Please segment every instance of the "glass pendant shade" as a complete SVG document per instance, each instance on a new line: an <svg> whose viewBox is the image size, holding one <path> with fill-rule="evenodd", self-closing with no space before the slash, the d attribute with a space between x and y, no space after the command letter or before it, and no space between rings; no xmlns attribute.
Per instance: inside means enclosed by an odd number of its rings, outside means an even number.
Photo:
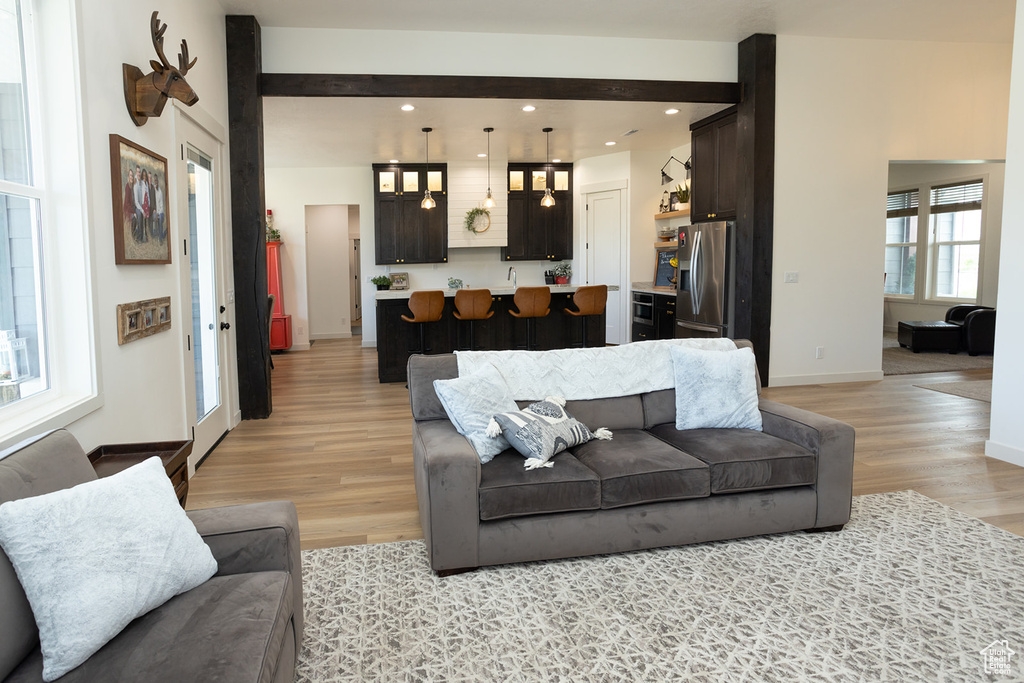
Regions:
<svg viewBox="0 0 1024 683"><path fill-rule="evenodd" d="M421 130L425 135L425 159L427 182L427 187L422 201L420 205L422 209L433 209L436 205L436 201L432 198L429 186L429 134L432 130L432 128L426 127Z"/></svg>
<svg viewBox="0 0 1024 683"><path fill-rule="evenodd" d="M487 191L486 197L483 203L484 208L490 209L495 207L496 203L492 196L491 190L489 187Z"/></svg>
<svg viewBox="0 0 1024 683"><path fill-rule="evenodd" d="M553 207L555 204L555 200L552 194L551 188L546 186L544 196L541 201L541 206L547 208ZM550 163L550 150L549 145L550 137L550 133L553 129L549 127L542 130L546 135L546 154L545 159L547 163Z"/></svg>

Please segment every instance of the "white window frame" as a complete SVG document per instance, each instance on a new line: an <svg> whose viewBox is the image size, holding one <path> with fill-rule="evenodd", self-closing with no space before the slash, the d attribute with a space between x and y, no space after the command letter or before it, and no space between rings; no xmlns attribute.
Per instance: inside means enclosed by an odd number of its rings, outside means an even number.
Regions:
<svg viewBox="0 0 1024 683"><path fill-rule="evenodd" d="M39 250L42 262L36 287L41 287L44 304L43 318L49 389L0 409L0 448L49 429L63 427L102 406L97 355L97 341L93 315L94 309L92 251L87 226L85 155L76 8L74 0L21 0L25 19L25 46L27 58L27 93L34 178L32 188L12 183L0 183L0 189L13 194L37 198L40 202ZM60 192L50 192L47 188L60 188Z"/></svg>
<svg viewBox="0 0 1024 683"><path fill-rule="evenodd" d="M981 303L983 297L984 261L988 216L988 206L990 191L989 173L982 173L893 187L887 189L887 195L896 192L905 192L915 189L919 190L917 244L917 266L915 272L915 295L883 294L885 301L904 303L942 305L951 306L962 303L971 304ZM981 228L979 244L979 258L977 296L973 298L940 297L935 294L937 283L937 264L938 246L947 242L937 243L931 223L931 193L933 188L979 181L983 182ZM883 239L883 248L897 244L890 244ZM975 241L966 241L971 244Z"/></svg>
<svg viewBox="0 0 1024 683"><path fill-rule="evenodd" d="M890 242L886 239L884 247L886 249L893 247L916 247L918 251L914 252L917 257L915 264L920 261L920 241L921 235L920 210L921 206L920 197L920 187L916 186L912 186L904 189L894 190L888 190L887 197L897 193L918 192L917 242ZM915 271L914 294L890 293L885 293L886 299L909 302L914 301L920 292L919 281L920 268L915 267ZM888 214L886 220L889 221Z"/></svg>
<svg viewBox="0 0 1024 683"><path fill-rule="evenodd" d="M929 185L929 195L927 221L928 231L928 295L926 301L930 303L946 303L953 305L961 303L974 304L980 303L984 268L983 260L988 191L987 175L982 177L974 176L957 180L949 180ZM932 225L931 214L931 191L936 188L967 184L978 181L982 182L981 221L978 240L954 240L940 241L937 236L937 229ZM938 295L938 263L940 246L955 245L978 245L978 267L976 296L972 298L942 296Z"/></svg>

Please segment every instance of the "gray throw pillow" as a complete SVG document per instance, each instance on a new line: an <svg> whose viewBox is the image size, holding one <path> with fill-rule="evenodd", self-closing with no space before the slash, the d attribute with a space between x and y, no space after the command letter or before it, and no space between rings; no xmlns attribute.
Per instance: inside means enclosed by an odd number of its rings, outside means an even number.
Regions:
<svg viewBox="0 0 1024 683"><path fill-rule="evenodd" d="M466 376L445 380L434 380L435 391L447 414L459 433L467 438L477 453L482 465L490 462L496 455L509 448L509 443L503 438L494 439L487 436L486 429L491 418L495 413L518 409L504 378L492 364L486 364L477 371Z"/></svg>
<svg viewBox="0 0 1024 683"><path fill-rule="evenodd" d="M762 423L757 394L755 356L751 348L731 350L701 350L675 346L670 348L675 378L676 406L676 428L680 430L706 428L744 428L762 431Z"/></svg>
<svg viewBox="0 0 1024 683"><path fill-rule="evenodd" d="M44 495L6 502L0 505L0 544L10 559L25 592L38 625L43 662L43 680L52 681L81 664L133 621L175 596L204 583L217 572L218 563L179 503L159 457L154 457L117 474Z"/></svg>
<svg viewBox="0 0 1024 683"><path fill-rule="evenodd" d="M526 458L546 462L556 454L566 449L585 443L594 438L611 438L611 433L606 429L597 429L598 435L593 434L588 427L571 416L564 409L565 399L560 397L549 397L543 401L534 403L521 410L495 414L488 433L493 435L498 434L505 437L510 445Z"/></svg>

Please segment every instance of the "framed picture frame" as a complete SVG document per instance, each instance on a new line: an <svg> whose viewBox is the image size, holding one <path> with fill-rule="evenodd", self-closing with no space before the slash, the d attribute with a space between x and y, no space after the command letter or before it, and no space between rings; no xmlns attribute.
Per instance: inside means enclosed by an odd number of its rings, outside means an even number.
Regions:
<svg viewBox="0 0 1024 683"><path fill-rule="evenodd" d="M170 207L167 159L116 134L111 134L109 138L111 162L111 182L113 206L113 222L115 253L115 264L122 265L171 264L171 256L169 232Z"/></svg>
<svg viewBox="0 0 1024 683"><path fill-rule="evenodd" d="M407 290L409 287L409 280L407 272L393 272L389 274L391 282L391 289L398 290Z"/></svg>
<svg viewBox="0 0 1024 683"><path fill-rule="evenodd" d="M117 313L118 344L123 345L151 335L171 329L171 313L170 296L161 298L118 304Z"/></svg>

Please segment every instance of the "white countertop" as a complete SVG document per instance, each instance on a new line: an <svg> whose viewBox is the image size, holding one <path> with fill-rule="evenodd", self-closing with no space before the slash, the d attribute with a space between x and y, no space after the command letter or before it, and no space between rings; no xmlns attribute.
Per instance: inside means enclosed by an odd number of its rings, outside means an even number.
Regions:
<svg viewBox="0 0 1024 683"><path fill-rule="evenodd" d="M656 289L653 287L653 283L648 281L649 282L635 282L631 283L631 287L632 291L635 291L648 293L665 295L675 297L677 292L673 289Z"/></svg>
<svg viewBox="0 0 1024 683"><path fill-rule="evenodd" d="M395 299L408 299L413 291L417 291L412 289L400 290L391 289L387 290L379 290L375 292L376 300ZM568 294L576 292L582 285L570 285L547 285L550 289L553 295L561 293ZM516 290L511 287L499 287L490 289L492 296L507 295L513 295ZM443 289L446 297L454 297L457 290L453 289ZM619 291L618 285L608 285L608 291ZM542 285L523 285L526 286L544 286Z"/></svg>

